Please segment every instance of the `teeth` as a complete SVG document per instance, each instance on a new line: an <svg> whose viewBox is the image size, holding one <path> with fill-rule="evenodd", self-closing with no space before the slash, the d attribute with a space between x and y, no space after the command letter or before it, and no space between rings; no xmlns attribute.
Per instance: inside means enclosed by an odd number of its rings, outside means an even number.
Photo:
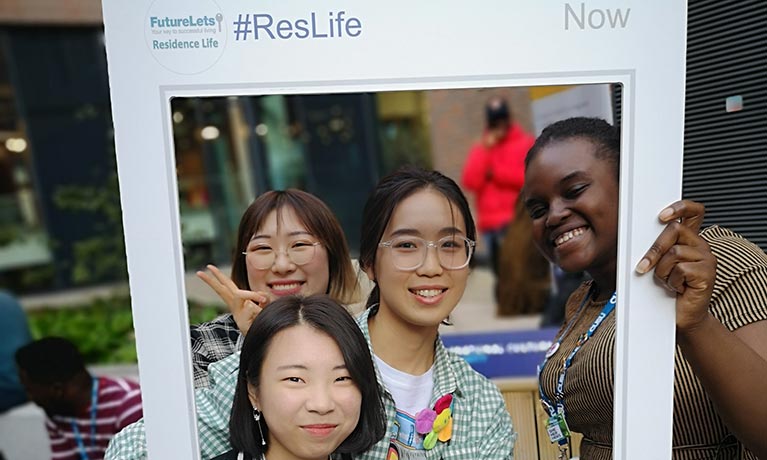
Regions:
<svg viewBox="0 0 767 460"><path fill-rule="evenodd" d="M286 291L298 288L300 285L300 283L293 283L289 284L276 284L272 285L272 288L277 291L284 290Z"/></svg>
<svg viewBox="0 0 767 460"><path fill-rule="evenodd" d="M422 297L433 297L438 295L442 293L442 290L436 289L429 289L427 290L416 290L414 291L416 295L418 295Z"/></svg>
<svg viewBox="0 0 767 460"><path fill-rule="evenodd" d="M570 240L571 239L584 233L585 229L584 227L581 227L567 232L559 236L555 241L555 246L558 246Z"/></svg>

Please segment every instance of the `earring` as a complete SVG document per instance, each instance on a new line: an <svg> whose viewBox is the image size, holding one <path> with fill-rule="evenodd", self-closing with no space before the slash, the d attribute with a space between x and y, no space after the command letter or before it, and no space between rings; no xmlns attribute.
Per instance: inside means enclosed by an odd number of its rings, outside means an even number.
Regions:
<svg viewBox="0 0 767 460"><path fill-rule="evenodd" d="M260 421L261 419L261 413L258 409L254 407L253 410L253 418L256 423L258 427L261 439L261 445L264 446L266 445L265 437L264 437Z"/></svg>

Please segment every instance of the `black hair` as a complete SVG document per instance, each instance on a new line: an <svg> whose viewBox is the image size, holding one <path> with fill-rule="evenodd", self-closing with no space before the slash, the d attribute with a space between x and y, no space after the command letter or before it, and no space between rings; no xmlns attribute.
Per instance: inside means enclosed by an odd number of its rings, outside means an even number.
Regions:
<svg viewBox="0 0 767 460"><path fill-rule="evenodd" d="M493 97L487 101L485 108L486 127L490 129L502 124L510 124L512 119L510 110L507 101L500 97Z"/></svg>
<svg viewBox="0 0 767 460"><path fill-rule="evenodd" d="M49 384L66 382L76 376L87 372L82 356L76 346L69 340L59 337L47 337L28 344L18 349L15 354L16 365L25 372L28 379L32 382L40 384Z"/></svg>
<svg viewBox="0 0 767 460"><path fill-rule="evenodd" d="M466 228L466 238L476 242L476 228L467 199L455 181L437 171L424 169L412 166L406 166L381 179L369 196L364 207L362 219L359 264L361 269L365 270L374 266L379 243L396 207L405 199L417 192L426 189L434 190L442 194L461 212ZM380 301L380 291L377 283L370 294L366 307L370 307Z"/></svg>
<svg viewBox="0 0 767 460"><path fill-rule="evenodd" d="M248 384L258 388L263 363L273 337L281 331L300 325L307 325L326 334L336 342L342 354L349 374L361 393L362 400L359 420L354 430L338 447L335 452L342 454L359 454L371 448L386 433L386 417L371 355L366 339L350 313L330 296L318 294L305 297L297 296L282 297L269 304L255 319L244 340L240 358L240 366L229 425L231 446L236 450L259 459L269 446L262 446L261 432L253 417L253 409L248 394ZM269 429L265 422L260 425L267 442Z"/></svg>
<svg viewBox="0 0 767 460"><path fill-rule="evenodd" d="M525 161L525 167L527 168L536 155L543 149L551 144L573 139L583 139L592 143L595 147L594 154L597 159L610 161L613 165L616 179L618 178L620 162L620 130L600 118L582 117L574 117L552 123L544 129L528 152Z"/></svg>

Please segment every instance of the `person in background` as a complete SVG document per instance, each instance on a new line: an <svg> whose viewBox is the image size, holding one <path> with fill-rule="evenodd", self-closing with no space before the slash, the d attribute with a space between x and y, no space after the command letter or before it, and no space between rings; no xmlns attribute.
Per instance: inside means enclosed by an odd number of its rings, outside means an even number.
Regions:
<svg viewBox="0 0 767 460"><path fill-rule="evenodd" d="M257 316L245 338L240 357L240 366L229 425L232 450L219 456L217 460L232 459L257 460L262 458L303 460L316 459L326 460L332 453L345 460L367 450L384 435L386 428L384 410L373 364L366 341L350 313L336 301L325 295L314 295L309 297L291 296L279 298Z"/></svg>
<svg viewBox="0 0 767 460"><path fill-rule="evenodd" d="M15 357L20 379L30 399L44 410L47 416L45 423L50 440L53 460L95 460L103 458L106 447L113 436L124 427L142 417L141 394L137 383L121 378L92 376L85 367L82 357L75 345L64 338L49 337L28 344L17 351Z"/></svg>
<svg viewBox="0 0 767 460"><path fill-rule="evenodd" d="M0 291L0 414L26 402L27 398L24 389L19 380L14 358L15 353L19 348L32 340L24 312L18 301L8 293Z"/></svg>
<svg viewBox="0 0 767 460"><path fill-rule="evenodd" d="M462 186L475 195L478 220L478 228L489 250L493 272L498 276L498 266L501 243L507 227L515 218L515 205L524 181L524 158L534 141L533 137L525 132L513 119L507 102L498 96L488 100L485 110L486 114L486 126L481 141L472 146L463 168L461 179Z"/></svg>
<svg viewBox="0 0 767 460"><path fill-rule="evenodd" d="M540 253L532 243L532 222L526 212L522 200L518 200L515 211L516 218L509 226L505 234L500 253L498 272L498 279L503 281L498 283L497 294L497 312L499 316L510 316L535 314L543 312L551 296L552 286L550 264Z"/></svg>
<svg viewBox="0 0 767 460"><path fill-rule="evenodd" d="M705 211L701 204L682 199L661 210L658 220L666 226L635 268L639 276L653 274L659 289L666 289L676 296L676 338L672 448L673 459L767 459L767 440L764 422L767 418L767 400L764 396L767 366L767 255L757 246L732 231L716 226L699 231ZM585 271L591 278L571 295L566 308L565 321L539 372L541 399L549 418L549 433L563 449L569 442L565 427L583 434L579 458L586 460L612 460L615 339L616 280L618 249L618 184L620 156L620 135L617 129L601 119L579 117L556 122L545 129L528 155L524 201L533 223L533 239L540 252L567 272Z"/></svg>
<svg viewBox="0 0 767 460"><path fill-rule="evenodd" d="M541 327L558 327L564 319L565 305L570 295L587 278L583 272L568 273L546 259L535 246L532 239L532 221L526 211L523 198L517 201L514 220L509 226L502 243L498 276L503 282L499 283L497 288L498 298L497 313L502 316L541 314Z"/></svg>

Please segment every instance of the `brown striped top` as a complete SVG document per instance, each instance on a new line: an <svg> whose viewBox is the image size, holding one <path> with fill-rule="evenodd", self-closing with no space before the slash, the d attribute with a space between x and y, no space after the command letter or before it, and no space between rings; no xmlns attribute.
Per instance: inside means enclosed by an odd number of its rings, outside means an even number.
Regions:
<svg viewBox="0 0 767 460"><path fill-rule="evenodd" d="M613 389L615 332L615 315L611 314L578 353L569 368L564 390L567 421L571 430L583 434L580 459L585 460L612 460ZM714 226L700 233L709 244L717 260L717 272L710 310L730 331L758 321L767 320L767 256L760 248L727 229ZM713 459L733 459L756 460L755 456L741 446L721 420L697 378L677 347L675 357L673 438L673 460ZM552 401L562 361L574 348L577 338L585 332L600 312L605 303L587 300L584 308L558 349L548 362L541 375L543 391ZM586 282L573 293L568 302L565 325L575 313L588 292L590 282Z"/></svg>

